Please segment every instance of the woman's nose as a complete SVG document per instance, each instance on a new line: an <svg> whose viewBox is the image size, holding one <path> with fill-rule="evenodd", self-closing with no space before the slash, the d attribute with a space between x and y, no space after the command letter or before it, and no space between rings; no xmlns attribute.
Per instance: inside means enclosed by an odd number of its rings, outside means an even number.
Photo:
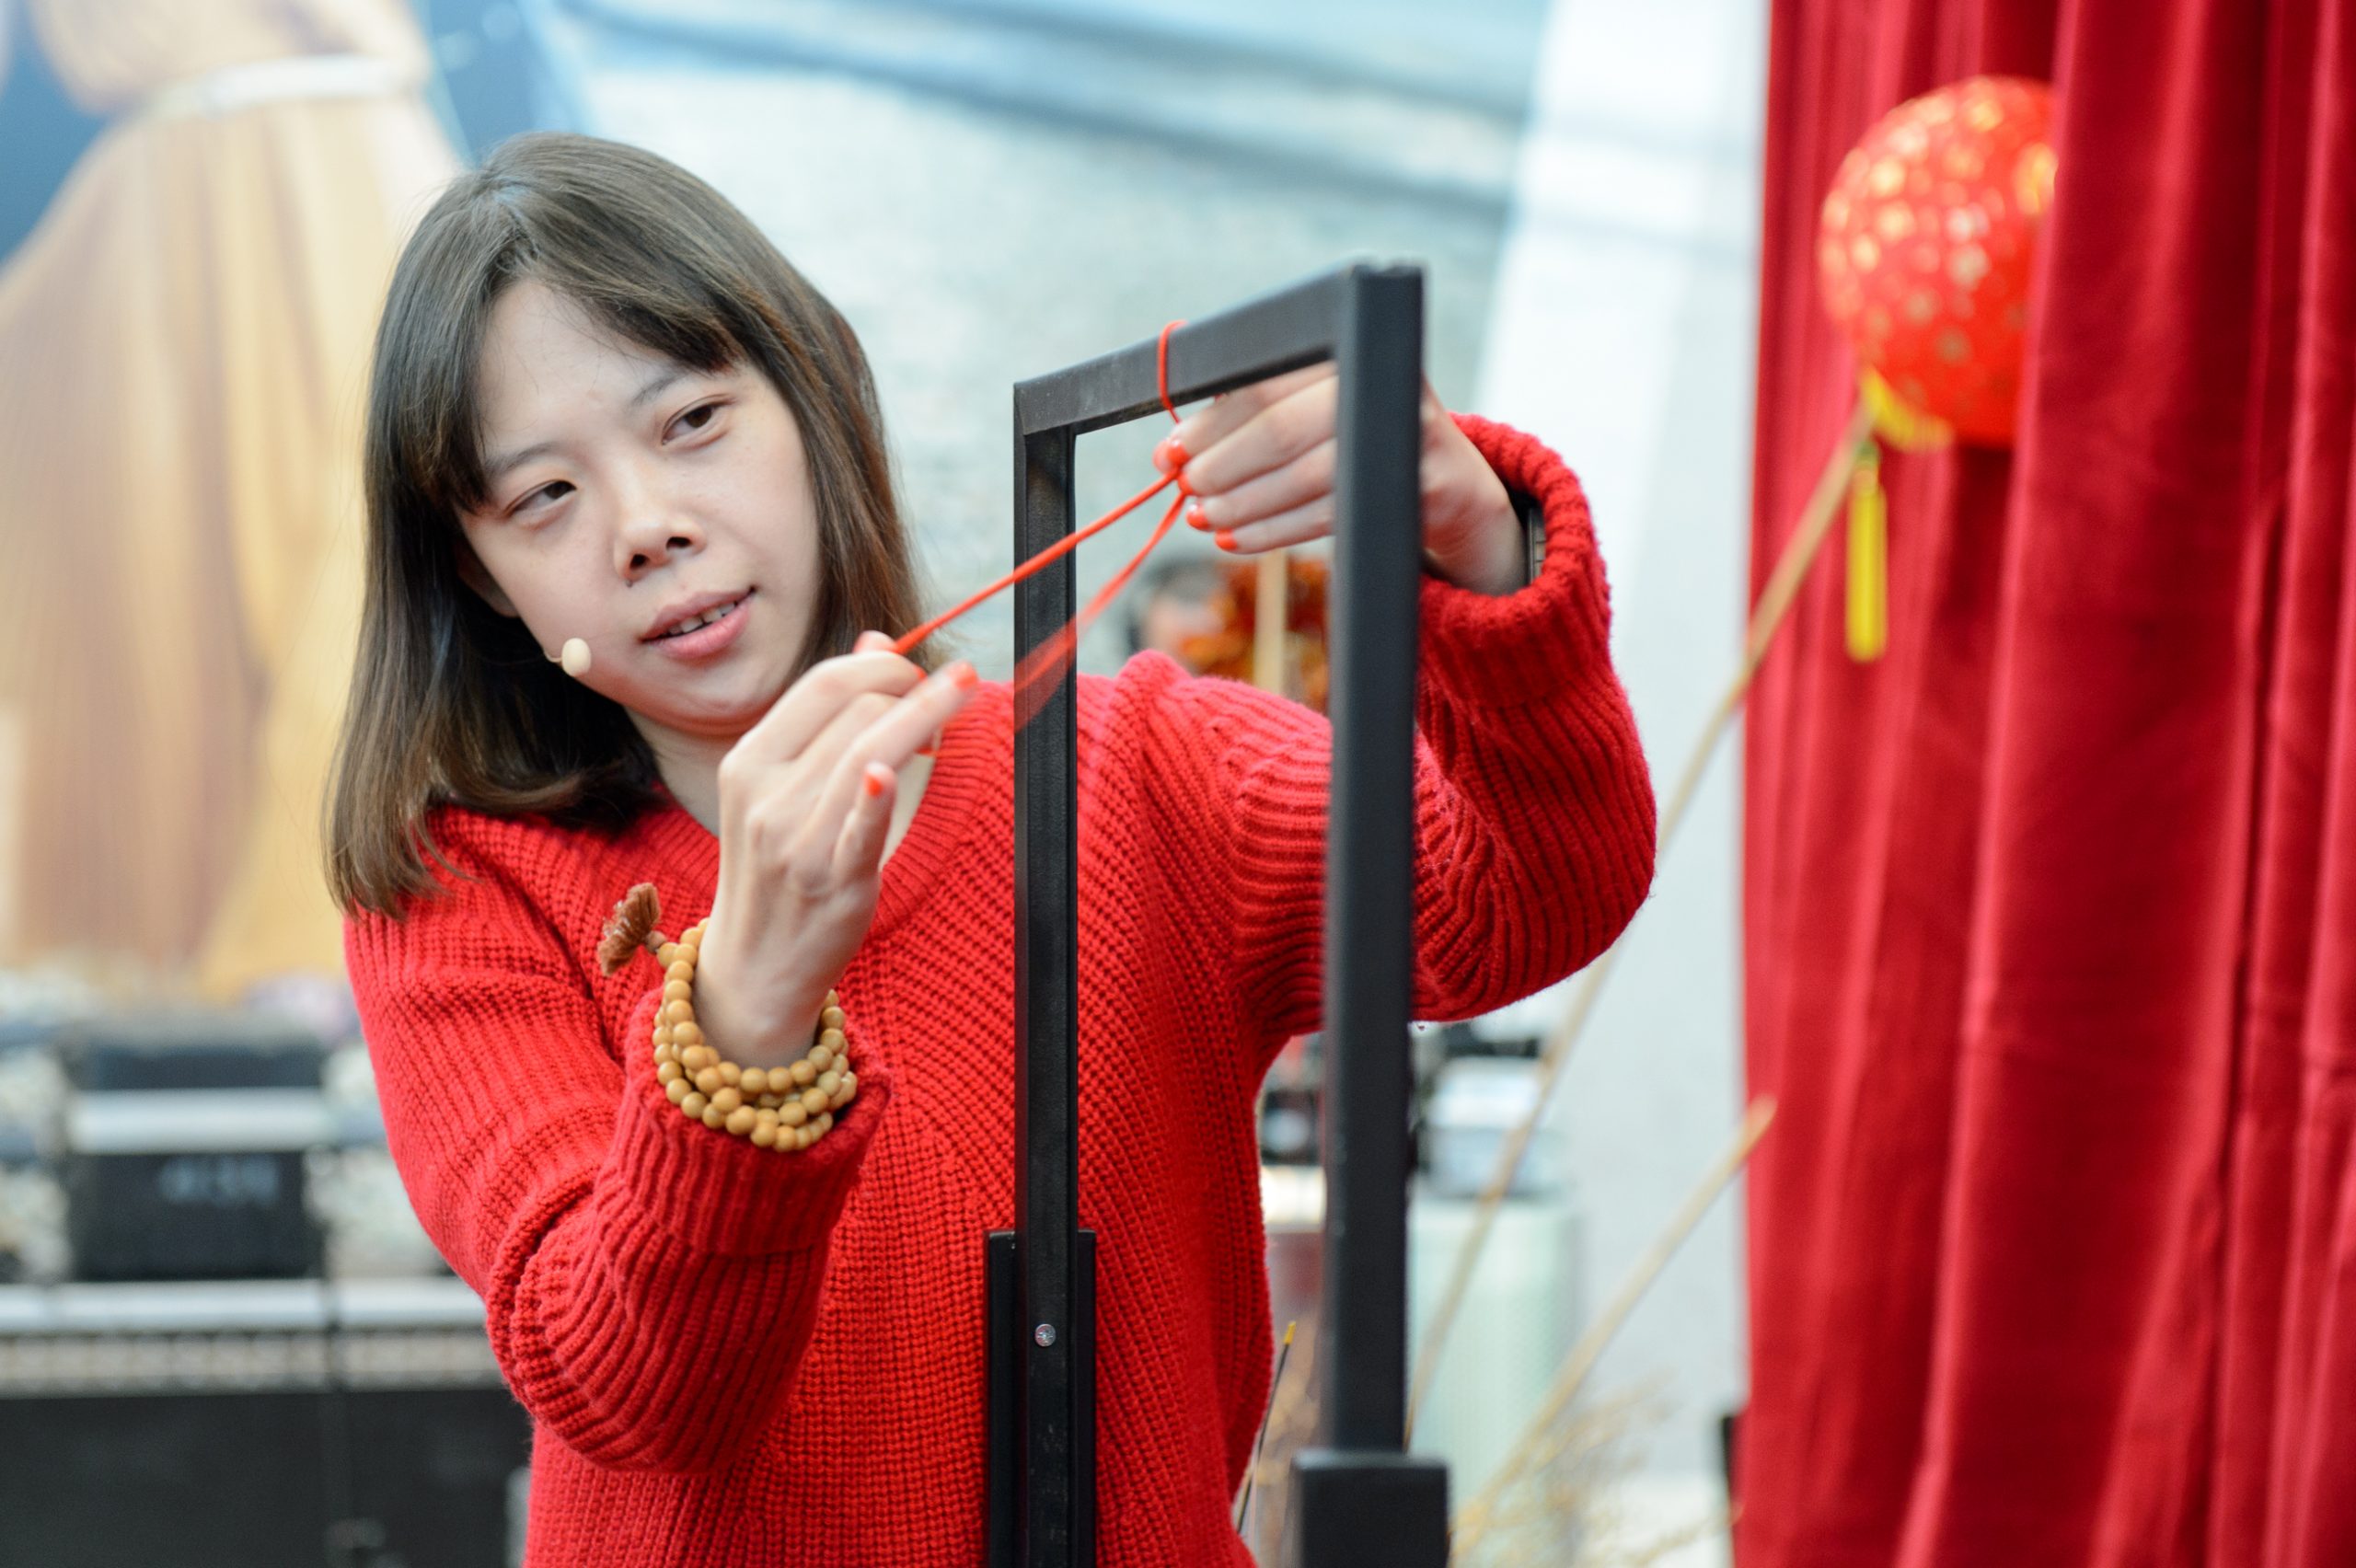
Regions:
<svg viewBox="0 0 2356 1568"><path fill-rule="evenodd" d="M634 579L661 565L676 555L700 548L700 532L656 490L641 490L623 498L628 507L616 536L617 567L627 579Z"/></svg>
<svg viewBox="0 0 2356 1568"><path fill-rule="evenodd" d="M634 579L656 568L676 555L691 551L699 544L692 533L674 524L661 523L629 530L622 541L618 564L625 576Z"/></svg>

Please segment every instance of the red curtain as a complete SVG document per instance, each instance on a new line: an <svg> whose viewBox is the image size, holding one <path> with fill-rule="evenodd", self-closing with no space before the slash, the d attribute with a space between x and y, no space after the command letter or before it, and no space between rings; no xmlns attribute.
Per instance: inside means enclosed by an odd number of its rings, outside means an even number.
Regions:
<svg viewBox="0 0 2356 1568"><path fill-rule="evenodd" d="M1842 648L1839 554L1831 551L1761 679L1749 717L1745 912L1750 1078L1782 1106L1750 1178L1752 1396L1738 1464L1741 1568L2128 1564L2339 1568L2356 1562L2356 582L2350 455L2356 392L2356 0L1775 0L1772 38L1757 444L1754 588L1792 525L1854 397L1854 369L1816 298L1813 232L1838 159L1875 118L1908 96L1983 71L2034 75L2055 84L2059 178L2042 259L2017 448L1889 459L1891 650L1877 665L1852 664Z"/></svg>

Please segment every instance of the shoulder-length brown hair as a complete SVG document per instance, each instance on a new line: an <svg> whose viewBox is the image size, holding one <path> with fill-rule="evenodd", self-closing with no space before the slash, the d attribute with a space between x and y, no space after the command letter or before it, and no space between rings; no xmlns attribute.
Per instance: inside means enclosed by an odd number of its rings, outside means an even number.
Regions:
<svg viewBox="0 0 2356 1568"><path fill-rule="evenodd" d="M621 707L559 672L519 622L497 614L460 580L458 512L484 501L478 359L493 306L505 289L528 277L572 299L619 337L700 371L749 363L774 385L800 427L821 536L810 634L798 667L847 650L861 628L901 628L918 619L918 599L869 366L850 327L733 205L682 168L641 149L568 133L514 137L441 194L402 250L377 333L365 427L366 580L359 651L337 756L328 828L328 878L340 906L397 915L403 898L435 887L428 816L445 802L499 814L539 814L570 825L622 826L653 801L659 776L651 752Z"/></svg>

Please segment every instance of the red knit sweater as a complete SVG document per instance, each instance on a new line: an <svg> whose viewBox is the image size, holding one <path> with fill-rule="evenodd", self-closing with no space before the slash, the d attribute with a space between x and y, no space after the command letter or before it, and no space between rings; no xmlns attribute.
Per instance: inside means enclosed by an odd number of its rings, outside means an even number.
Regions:
<svg viewBox="0 0 2356 1568"><path fill-rule="evenodd" d="M375 1065L391 1148L419 1216L450 1264L484 1297L497 1360L537 1426L528 1537L530 1564L938 1567L982 1561L985 1496L983 1233L1012 1225L1012 797L1010 696L987 686L947 732L921 804L884 872L872 931L840 983L863 1091L831 1136L806 1154L782 1157L688 1122L656 1090L648 1043L659 975L648 956L602 978L593 960L602 922L629 884L653 881L675 929L711 905L717 840L673 802L614 836L448 809L433 824L443 850L471 875L395 920L363 916L347 927L348 963ZM1109 1568L1251 1562L1229 1519L1270 1378L1271 1344L1254 1136L1254 1091L1276 1048L1318 1020L1327 724L1304 709L1149 655L1080 686L1080 1209L1099 1239L1100 1560ZM1545 504L1547 560L1531 588L1495 599L1426 581L1418 764L1415 1013L1437 1020L1490 1009L1563 976L1610 943L1645 894L1653 860L1653 800L1628 708L1608 659L1606 598L1583 499L1561 461L1529 437L1469 417L1461 421L1509 485Z"/></svg>

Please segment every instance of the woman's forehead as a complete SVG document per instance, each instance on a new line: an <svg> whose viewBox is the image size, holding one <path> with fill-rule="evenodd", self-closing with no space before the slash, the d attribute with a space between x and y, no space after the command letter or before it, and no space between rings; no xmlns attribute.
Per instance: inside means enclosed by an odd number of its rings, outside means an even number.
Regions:
<svg viewBox="0 0 2356 1568"><path fill-rule="evenodd" d="M593 418L629 418L683 383L729 374L699 370L617 333L577 302L537 282L527 280L508 290L493 306L479 353L477 382L487 467L495 482L501 447L542 427Z"/></svg>

